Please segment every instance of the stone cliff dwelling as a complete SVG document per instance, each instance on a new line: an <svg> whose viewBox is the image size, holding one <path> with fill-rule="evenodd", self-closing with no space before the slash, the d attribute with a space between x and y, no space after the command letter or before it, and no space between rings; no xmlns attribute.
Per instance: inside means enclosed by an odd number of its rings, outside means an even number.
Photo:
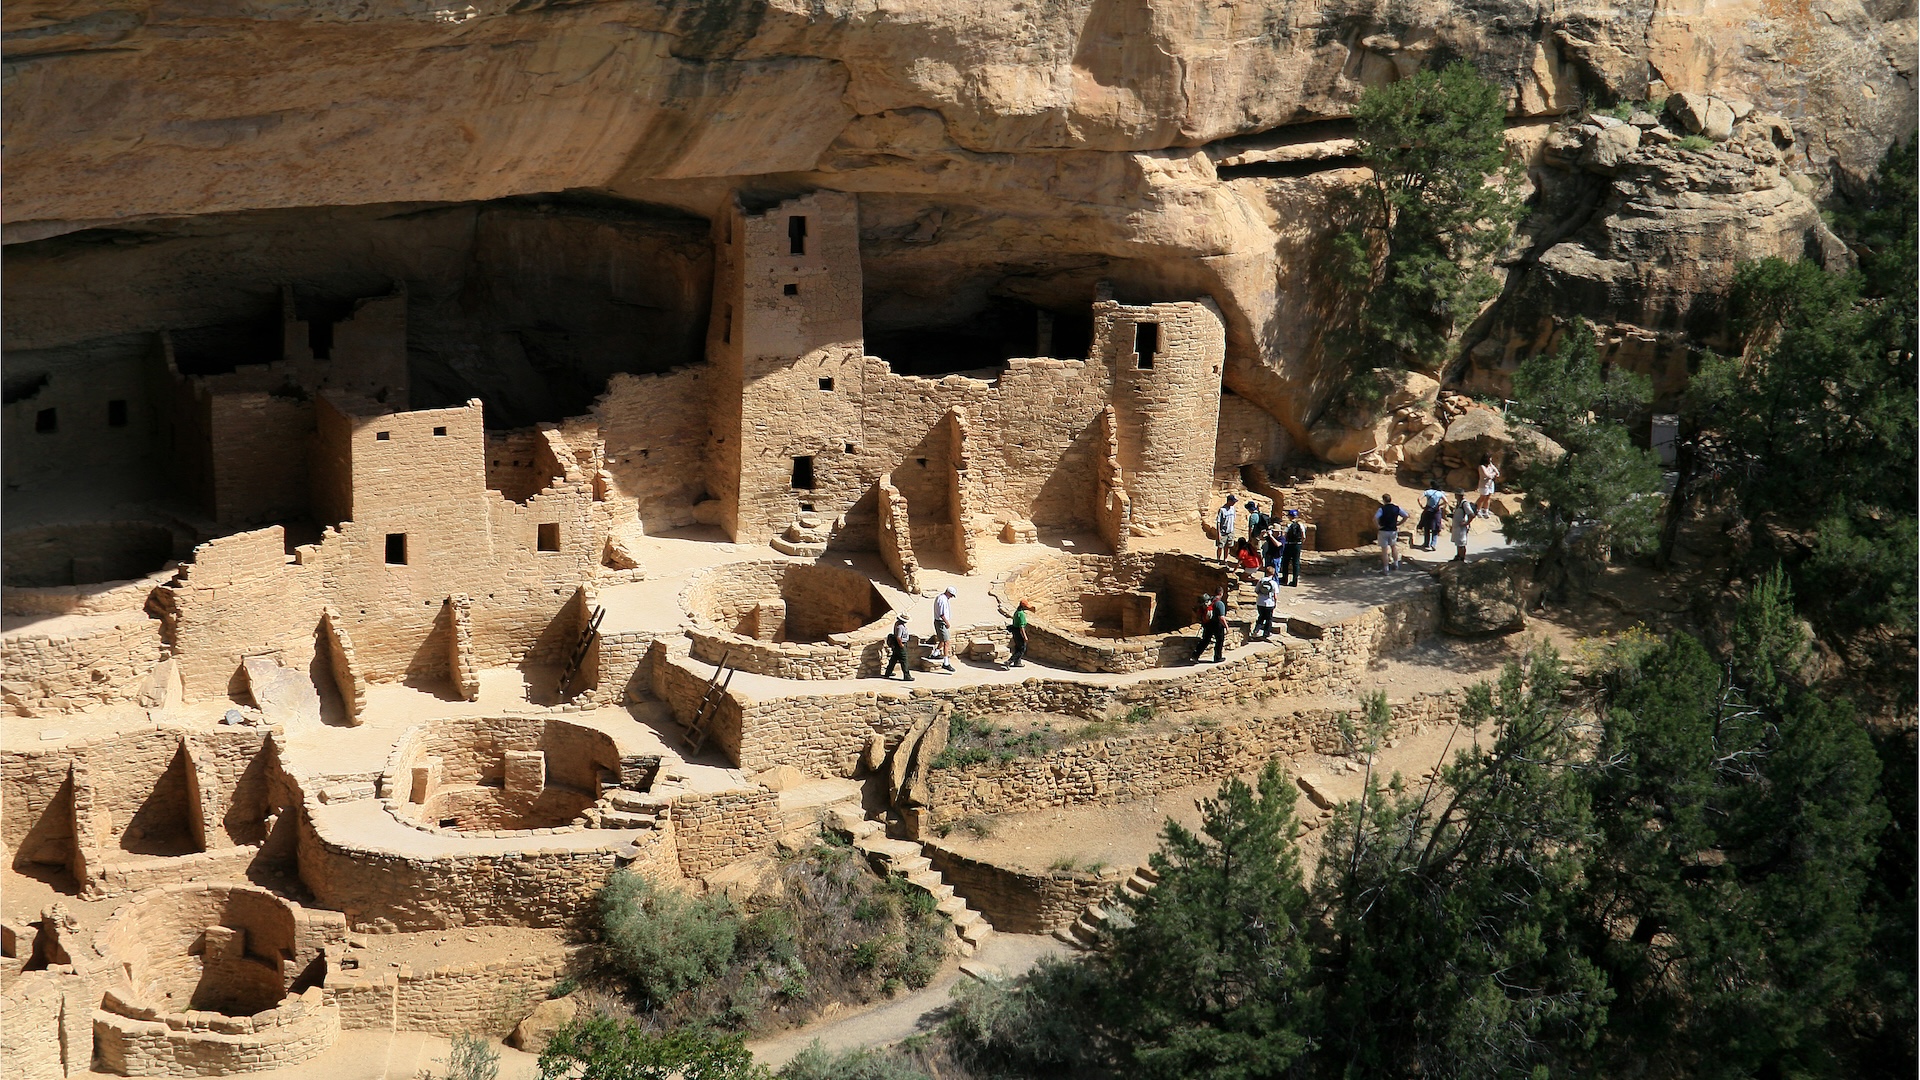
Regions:
<svg viewBox="0 0 1920 1080"><path fill-rule="evenodd" d="M465 1034L505 1038L578 972L596 895L623 868L689 892L762 896L776 858L830 836L939 912L948 971L1019 934L1058 949L1088 945L1115 888L1151 889L1144 865L1164 816L1279 755L1289 758L1311 833L1359 786L1344 725L1366 690L1385 689L1409 776L1446 752L1472 673L1432 660L1442 634L1486 642L1525 623L1517 563L1489 524L1464 571L1364 576L1382 490L1471 484L1480 457L1529 451L1497 406L1518 357L1552 348L1573 314L1596 321L1609 357L1678 392L1739 259L1833 249L1813 201L1912 124L1913 97L1856 0L1854 16L1812 29L1880 89L1862 97L1760 60L1731 22L1648 26L1459 13L1391 35L1367 14L1244 5L887 6L858 20L756 8L751 26L683 5L535 5L302 20L252 18L234 72L205 66L226 19L157 8L10 28L0 737L0 1080L320 1071L377 1052L395 1077L444 1068L396 1049ZM1322 335L1335 312L1315 280L1340 191L1361 178L1351 103L1443 53L1481 57L1507 95L1508 139L1538 210L1503 306L1487 309L1448 383L1405 371L1351 409ZM1253 634L1256 585L1213 553L1211 512L1230 493L1304 520L1308 554L1266 637ZM1641 102L1700 80L1695 33L1746 108L1709 138L1659 117L1582 118L1580 101ZM1224 660L1196 665L1196 600L1226 590ZM930 654L932 598L953 587L952 674ZM882 679L895 617L908 617L914 682ZM231 116L196 96L218 82L276 102ZM1032 605L1026 665L1010 668L1010 620Z"/></svg>

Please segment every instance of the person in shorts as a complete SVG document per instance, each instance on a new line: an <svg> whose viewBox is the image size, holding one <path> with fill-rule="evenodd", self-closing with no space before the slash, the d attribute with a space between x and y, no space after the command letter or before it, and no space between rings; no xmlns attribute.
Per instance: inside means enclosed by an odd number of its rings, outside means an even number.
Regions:
<svg viewBox="0 0 1920 1080"><path fill-rule="evenodd" d="M1399 569L1400 555L1398 548L1398 528L1407 516L1392 500L1392 494L1381 495L1381 505L1375 515L1378 542L1381 554L1381 573Z"/></svg>
<svg viewBox="0 0 1920 1080"><path fill-rule="evenodd" d="M955 671L951 659L952 640L951 629L951 603L956 594L952 587L948 587L934 599L933 618L936 643L935 653L941 661L942 670L948 672Z"/></svg>
<svg viewBox="0 0 1920 1080"><path fill-rule="evenodd" d="M1216 512L1216 558L1223 562L1228 561L1232 555L1237 519L1237 496L1228 495L1224 503Z"/></svg>
<svg viewBox="0 0 1920 1080"><path fill-rule="evenodd" d="M1491 454L1484 456L1482 464L1478 468L1480 480L1476 510L1476 515L1483 518L1490 515L1490 501L1496 491L1497 482L1501 473Z"/></svg>
<svg viewBox="0 0 1920 1080"><path fill-rule="evenodd" d="M1451 538L1456 548L1456 553L1451 562L1465 562L1467 551L1467 538L1470 526L1475 517L1475 511L1463 490L1456 490L1454 494L1455 500L1451 515Z"/></svg>

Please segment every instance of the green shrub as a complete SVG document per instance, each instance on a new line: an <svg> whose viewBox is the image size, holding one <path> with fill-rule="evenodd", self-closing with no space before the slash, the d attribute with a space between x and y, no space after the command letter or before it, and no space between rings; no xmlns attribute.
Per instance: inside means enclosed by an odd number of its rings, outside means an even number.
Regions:
<svg viewBox="0 0 1920 1080"><path fill-rule="evenodd" d="M1682 138L1674 145L1680 150L1693 152L1702 151L1712 148L1713 142L1703 135L1693 134Z"/></svg>
<svg viewBox="0 0 1920 1080"><path fill-rule="evenodd" d="M931 1080L928 1073L893 1057L888 1052L856 1048L829 1052L817 1039L776 1073L779 1080Z"/></svg>
<svg viewBox="0 0 1920 1080"><path fill-rule="evenodd" d="M446 1080L495 1080L498 1074L499 1053L483 1038L464 1033L452 1036Z"/></svg>
<svg viewBox="0 0 1920 1080"><path fill-rule="evenodd" d="M634 988L650 1007L661 1005L680 992L703 984L723 971L734 955L740 921L725 897L697 899L655 885L645 876L629 870L614 874L601 892L599 911L602 933L612 964L628 977Z"/></svg>
<svg viewBox="0 0 1920 1080"><path fill-rule="evenodd" d="M755 1064L741 1037L721 1035L700 1029L683 1028L660 1034L649 1033L633 1021L600 1016L569 1022L556 1031L538 1059L542 1080L590 1076L599 1080L771 1080L769 1070Z"/></svg>

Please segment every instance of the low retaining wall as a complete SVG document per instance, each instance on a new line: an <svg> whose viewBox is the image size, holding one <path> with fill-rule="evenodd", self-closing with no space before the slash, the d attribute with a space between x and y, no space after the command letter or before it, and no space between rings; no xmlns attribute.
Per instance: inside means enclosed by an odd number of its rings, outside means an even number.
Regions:
<svg viewBox="0 0 1920 1080"><path fill-rule="evenodd" d="M92 616L83 628L37 630L31 626L0 639L0 697L15 715L30 716L61 712L137 699L148 671L164 657L159 623L138 609L112 616Z"/></svg>
<svg viewBox="0 0 1920 1080"><path fill-rule="evenodd" d="M716 665L724 659L729 668L768 676L798 680L833 680L880 674L882 661L882 644L891 624L890 617L884 624L876 623L844 635L831 635L826 643L788 643L763 641L737 634L691 628L685 632L691 641L691 655L698 661Z"/></svg>
<svg viewBox="0 0 1920 1080"><path fill-rule="evenodd" d="M758 788L750 790L688 794L677 797L671 807L674 843L681 872L693 878L770 847L779 829L778 795L768 789Z"/></svg>
<svg viewBox="0 0 1920 1080"><path fill-rule="evenodd" d="M996 930L1024 934L1045 934L1072 924L1089 904L1109 897L1122 881L1125 872L1113 869L1101 874L1066 871L1037 872L1002 866L961 854L925 836L920 841L933 866L968 904L981 912Z"/></svg>
<svg viewBox="0 0 1920 1080"><path fill-rule="evenodd" d="M565 949L556 949L538 954L462 965L448 965L417 972L410 967L381 972L331 971L326 994L339 1007L341 1027L350 1030L366 1029L431 1032L445 1037L468 1032L503 1038L543 999L566 971L571 957Z"/></svg>
<svg viewBox="0 0 1920 1080"><path fill-rule="evenodd" d="M1050 807L1104 805L1136 802L1169 790L1216 781L1227 776L1255 771L1277 755L1345 750L1339 718L1356 710L1314 707L1278 717L1182 725L1170 730L1118 737L1061 747L1043 756L1004 763L993 761L962 768L929 771L926 824L974 815L1026 811ZM1396 723L1429 722L1458 714L1460 691L1418 696L1392 705Z"/></svg>

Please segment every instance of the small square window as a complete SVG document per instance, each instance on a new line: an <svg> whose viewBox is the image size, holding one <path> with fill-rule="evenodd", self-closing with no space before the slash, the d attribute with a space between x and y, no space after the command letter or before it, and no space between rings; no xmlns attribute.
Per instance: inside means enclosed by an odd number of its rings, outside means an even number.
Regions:
<svg viewBox="0 0 1920 1080"><path fill-rule="evenodd" d="M849 442L844 444L844 451L850 454L856 452L856 444Z"/></svg>
<svg viewBox="0 0 1920 1080"><path fill-rule="evenodd" d="M385 536L385 562L389 565L407 565L408 561L407 540L407 533L392 533Z"/></svg>
<svg viewBox="0 0 1920 1080"><path fill-rule="evenodd" d="M559 523L540 523L537 527L537 550L541 552L560 552Z"/></svg>
<svg viewBox="0 0 1920 1080"><path fill-rule="evenodd" d="M806 513L812 513L815 509L814 504L810 502L801 502L799 505L799 511Z"/></svg>
<svg viewBox="0 0 1920 1080"><path fill-rule="evenodd" d="M436 426L433 430L433 435L437 437L446 437L448 429L444 426Z"/></svg>
<svg viewBox="0 0 1920 1080"><path fill-rule="evenodd" d="M34 430L38 433L55 433L58 429L57 409L52 408L37 410Z"/></svg>
<svg viewBox="0 0 1920 1080"><path fill-rule="evenodd" d="M819 388L824 391L832 391L834 388L834 379L831 377L823 377L818 380Z"/></svg>
<svg viewBox="0 0 1920 1080"><path fill-rule="evenodd" d="M376 433L376 441L390 441L391 433L387 431L381 431Z"/></svg>
<svg viewBox="0 0 1920 1080"><path fill-rule="evenodd" d="M798 287L797 283L788 283L783 286L783 294L790 297L798 295Z"/></svg>
<svg viewBox="0 0 1920 1080"><path fill-rule="evenodd" d="M121 399L113 399L108 402L107 419L109 427L127 427L129 422L129 413L127 401Z"/></svg>

